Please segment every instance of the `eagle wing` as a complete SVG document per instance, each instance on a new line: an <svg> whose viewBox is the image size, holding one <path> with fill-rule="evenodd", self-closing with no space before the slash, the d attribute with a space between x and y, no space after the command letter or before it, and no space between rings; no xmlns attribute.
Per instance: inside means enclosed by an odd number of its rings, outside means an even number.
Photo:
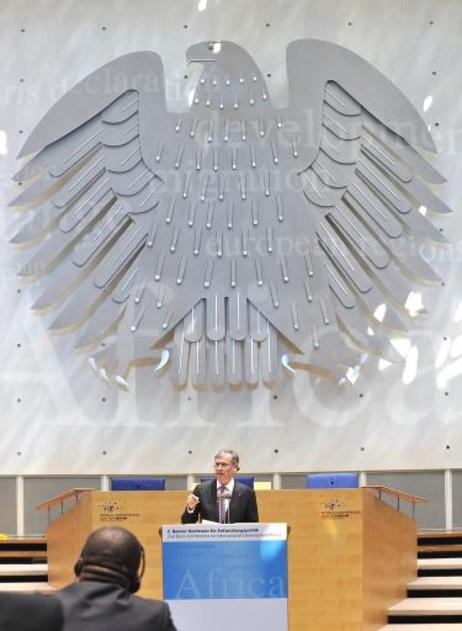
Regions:
<svg viewBox="0 0 462 631"><path fill-rule="evenodd" d="M446 213L451 211L431 190L430 185L444 183L444 179L413 146L435 153L435 146L422 118L406 97L382 74L357 55L337 45L314 40L300 40L290 44L287 50L287 65L290 93L290 107L282 115L296 124L289 138L293 154L298 161L297 172L309 214L315 221L319 255L322 261L321 271L329 285L338 327L355 345L393 360L397 357L388 337L393 332L403 332L407 328L402 316L409 316L408 303L413 281L426 285L440 282L439 277L420 255L419 244L423 241L446 243L445 239L425 216L426 210L437 213Z"/></svg>
<svg viewBox="0 0 462 631"><path fill-rule="evenodd" d="M148 281L146 274L160 220L156 209L166 184L165 173L161 170L160 155L170 152L168 137L175 125L174 117L166 111L162 61L156 53L142 52L126 55L100 68L78 84L54 105L30 135L19 156L37 154L16 174L15 180L28 186L10 205L33 208L33 215L13 237L12 243L22 245L42 243L20 273L24 278L34 279L50 273L48 285L33 306L37 311L60 310L49 328L56 330L67 330L84 326L76 346L85 347L94 344L123 323L125 331L135 332L146 309L145 291ZM133 342L126 339L123 345L109 344L105 350L105 364L117 368L116 363L123 365L135 358ZM153 340L148 337L136 340L138 356L145 357ZM153 298L158 312L163 299L160 294Z"/></svg>

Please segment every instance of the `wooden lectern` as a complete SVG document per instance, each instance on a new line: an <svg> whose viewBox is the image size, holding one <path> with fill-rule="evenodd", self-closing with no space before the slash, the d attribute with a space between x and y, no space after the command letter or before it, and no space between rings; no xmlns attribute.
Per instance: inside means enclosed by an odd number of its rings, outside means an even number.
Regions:
<svg viewBox="0 0 462 631"><path fill-rule="evenodd" d="M386 624L388 607L406 596L406 583L417 576L417 529L415 521L381 500L377 494L394 495L397 501L406 500L415 503L424 500L382 487L366 487L359 489L281 490L257 492L260 520L264 522L286 522L290 525L289 549L289 631L305 631L310 628L319 631L374 631ZM164 524L177 523L184 508L186 493L181 491L105 492L77 489L43 504L39 508L46 508L70 500L74 504L49 526L47 535L48 547L49 581L53 586L60 587L74 580L73 566L89 533L100 526L121 526L131 530L145 547L147 564L140 595L162 598L162 569L160 527Z"/></svg>

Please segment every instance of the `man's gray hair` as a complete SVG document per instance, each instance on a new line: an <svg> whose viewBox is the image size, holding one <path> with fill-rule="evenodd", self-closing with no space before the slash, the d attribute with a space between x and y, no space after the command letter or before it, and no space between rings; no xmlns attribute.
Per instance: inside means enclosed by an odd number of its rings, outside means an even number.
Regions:
<svg viewBox="0 0 462 631"><path fill-rule="evenodd" d="M231 449L221 449L215 454L214 459L218 458L226 454L227 455L231 456L231 461L233 465L238 466L239 466L239 456L237 452Z"/></svg>

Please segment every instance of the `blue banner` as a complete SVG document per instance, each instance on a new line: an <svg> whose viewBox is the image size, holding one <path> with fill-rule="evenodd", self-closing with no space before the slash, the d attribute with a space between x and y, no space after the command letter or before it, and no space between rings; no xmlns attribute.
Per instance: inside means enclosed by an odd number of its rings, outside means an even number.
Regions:
<svg viewBox="0 0 462 631"><path fill-rule="evenodd" d="M287 599L287 540L264 540L262 541L233 541L171 542L163 544L163 574L164 596L167 600L240 599Z"/></svg>

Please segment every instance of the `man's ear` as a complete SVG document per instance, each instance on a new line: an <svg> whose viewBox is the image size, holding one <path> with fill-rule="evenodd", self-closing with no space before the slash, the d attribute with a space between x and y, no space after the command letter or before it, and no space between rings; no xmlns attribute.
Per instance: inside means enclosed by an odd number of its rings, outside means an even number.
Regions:
<svg viewBox="0 0 462 631"><path fill-rule="evenodd" d="M74 572L76 577L79 577L82 571L83 567L83 559L84 558L80 557L74 566Z"/></svg>

